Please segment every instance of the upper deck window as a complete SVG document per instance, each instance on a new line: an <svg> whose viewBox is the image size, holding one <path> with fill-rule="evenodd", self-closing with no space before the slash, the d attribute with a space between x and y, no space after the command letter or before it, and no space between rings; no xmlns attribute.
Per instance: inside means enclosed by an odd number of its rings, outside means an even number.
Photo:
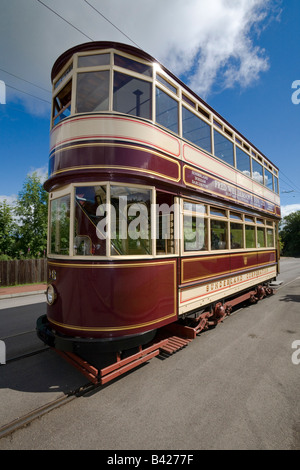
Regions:
<svg viewBox="0 0 300 470"><path fill-rule="evenodd" d="M96 72L88 72L78 73L77 78L76 112L80 113L83 112L88 112L108 110L109 108L109 71L98 71Z"/></svg>
<svg viewBox="0 0 300 470"><path fill-rule="evenodd" d="M147 119L152 119L152 83L118 72L114 72L113 110Z"/></svg>
<svg viewBox="0 0 300 470"><path fill-rule="evenodd" d="M274 176L274 190L277 194L279 193L278 178Z"/></svg>
<svg viewBox="0 0 300 470"><path fill-rule="evenodd" d="M271 172L266 169L264 171L264 183L266 187L273 191L273 176Z"/></svg>
<svg viewBox="0 0 300 470"><path fill-rule="evenodd" d="M251 157L238 147L236 147L236 161L237 169L247 176L251 176L250 158Z"/></svg>
<svg viewBox="0 0 300 470"><path fill-rule="evenodd" d="M163 126L174 132L178 134L179 130L178 113L178 102L163 91L157 87L156 90L156 121Z"/></svg>
<svg viewBox="0 0 300 470"><path fill-rule="evenodd" d="M215 156L216 156L232 166L234 165L233 148L233 143L230 141L224 136L214 129L214 152Z"/></svg>
<svg viewBox="0 0 300 470"><path fill-rule="evenodd" d="M72 83L71 79L56 95L53 100L53 125L55 125L63 119L69 116L71 111L71 97Z"/></svg>
<svg viewBox="0 0 300 470"><path fill-rule="evenodd" d="M263 168L261 164L256 161L257 160L252 159L252 178L257 182L263 184Z"/></svg>
<svg viewBox="0 0 300 470"><path fill-rule="evenodd" d="M54 84L54 89L56 89L63 81L72 70L73 68L73 64L72 62L61 76Z"/></svg>
<svg viewBox="0 0 300 470"><path fill-rule="evenodd" d="M211 134L210 125L205 122L190 111L186 108L182 106L182 119L183 137L191 142L209 152L211 152Z"/></svg>
<svg viewBox="0 0 300 470"><path fill-rule="evenodd" d="M164 79L164 78L157 74L156 78L157 80L158 81L171 91L176 94L177 93L177 89L168 81Z"/></svg>
<svg viewBox="0 0 300 470"><path fill-rule="evenodd" d="M93 67L106 65L110 65L110 54L106 53L108 54L96 54L83 56L79 56L78 59L78 67Z"/></svg>
<svg viewBox="0 0 300 470"><path fill-rule="evenodd" d="M115 65L135 72L147 76L152 76L152 67L147 64L142 63L117 54L115 54L114 57L114 61Z"/></svg>

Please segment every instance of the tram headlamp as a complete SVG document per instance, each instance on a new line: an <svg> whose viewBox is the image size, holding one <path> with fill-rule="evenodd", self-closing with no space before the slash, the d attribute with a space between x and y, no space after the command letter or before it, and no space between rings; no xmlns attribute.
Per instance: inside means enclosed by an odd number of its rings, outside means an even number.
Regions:
<svg viewBox="0 0 300 470"><path fill-rule="evenodd" d="M46 292L46 297L48 305L52 305L54 302L57 296L56 292L52 284L48 285Z"/></svg>

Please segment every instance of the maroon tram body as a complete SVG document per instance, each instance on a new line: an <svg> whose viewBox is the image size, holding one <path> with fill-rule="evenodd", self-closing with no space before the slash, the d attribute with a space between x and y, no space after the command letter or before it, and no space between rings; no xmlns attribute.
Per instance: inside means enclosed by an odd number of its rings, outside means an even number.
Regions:
<svg viewBox="0 0 300 470"><path fill-rule="evenodd" d="M45 184L49 197L49 217L47 315L38 320L38 334L42 340L59 350L79 352L87 345L97 351L118 351L148 342L161 327L212 309L218 304L250 291L275 279L278 273L279 258L277 233L280 210L277 168L243 136L177 78L145 52L124 44L105 42L95 42L77 46L64 53L56 62L52 70L53 96L49 165L49 177Z"/></svg>

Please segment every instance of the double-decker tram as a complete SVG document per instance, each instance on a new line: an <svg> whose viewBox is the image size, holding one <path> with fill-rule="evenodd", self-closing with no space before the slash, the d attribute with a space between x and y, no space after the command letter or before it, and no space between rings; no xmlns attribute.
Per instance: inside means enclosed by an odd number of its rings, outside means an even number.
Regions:
<svg viewBox="0 0 300 470"><path fill-rule="evenodd" d="M45 184L49 198L47 315L38 319L37 330L40 338L58 351L77 355L85 360L92 352L98 357L108 353L117 354L118 362L122 360L121 352L137 348L142 352L165 325L202 330L216 324L229 313L232 305L247 298L256 300L270 293L269 283L277 277L279 267L278 232L280 206L277 167L240 133L183 83L148 54L137 48L115 42L89 42L68 50L57 59L52 70L53 93L49 164L49 177Z"/></svg>

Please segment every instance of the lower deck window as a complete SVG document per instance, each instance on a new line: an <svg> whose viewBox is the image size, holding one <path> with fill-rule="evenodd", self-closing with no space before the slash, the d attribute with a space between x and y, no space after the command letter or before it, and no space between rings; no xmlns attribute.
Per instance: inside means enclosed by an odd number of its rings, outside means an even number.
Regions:
<svg viewBox="0 0 300 470"><path fill-rule="evenodd" d="M264 228L258 227L257 230L257 245L260 249L260 247L264 247L266 246L265 239L265 230Z"/></svg>
<svg viewBox="0 0 300 470"><path fill-rule="evenodd" d="M245 227L246 241L246 248L254 248L256 247L255 232L255 227L246 225Z"/></svg>
<svg viewBox="0 0 300 470"><path fill-rule="evenodd" d="M89 256L121 256L178 255L180 245L184 253L216 251L217 250L233 250L275 248L275 225L271 219L252 217L205 204L199 201L183 200L180 206L178 197L171 193L149 187L105 182L101 184L76 186L73 195L67 193L67 189L60 192L64 196L52 197L50 204L49 239L49 253L53 255L78 256L82 257ZM182 211L181 226L178 219L180 211ZM178 240L181 227L183 239Z"/></svg>
<svg viewBox="0 0 300 470"><path fill-rule="evenodd" d="M52 200L50 204L50 254L69 255L69 247L70 225L70 194L62 197Z"/></svg>
<svg viewBox="0 0 300 470"><path fill-rule="evenodd" d="M184 251L188 252L191 251L204 251L208 250L208 240L207 219L190 215L184 214Z"/></svg>
<svg viewBox="0 0 300 470"><path fill-rule="evenodd" d="M211 220L211 249L214 250L220 250L228 248L227 237L227 230L228 232L227 223L226 221Z"/></svg>
<svg viewBox="0 0 300 470"><path fill-rule="evenodd" d="M151 195L152 191L148 189L119 186L111 186L111 255L148 255L152 253L151 226Z"/></svg>
<svg viewBox="0 0 300 470"><path fill-rule="evenodd" d="M267 229L267 247L273 247L274 245L274 230L272 229Z"/></svg>
<svg viewBox="0 0 300 470"><path fill-rule="evenodd" d="M239 249L244 247L243 234L243 225L241 224L235 223L231 223L230 226L230 245L232 249Z"/></svg>
<svg viewBox="0 0 300 470"><path fill-rule="evenodd" d="M105 211L101 212L101 207L105 208L106 200L106 185L102 186L97 186L77 187L75 193L75 204L74 235L74 254L81 256L95 255L102 256L106 256L106 235L102 229L101 222L105 216Z"/></svg>

